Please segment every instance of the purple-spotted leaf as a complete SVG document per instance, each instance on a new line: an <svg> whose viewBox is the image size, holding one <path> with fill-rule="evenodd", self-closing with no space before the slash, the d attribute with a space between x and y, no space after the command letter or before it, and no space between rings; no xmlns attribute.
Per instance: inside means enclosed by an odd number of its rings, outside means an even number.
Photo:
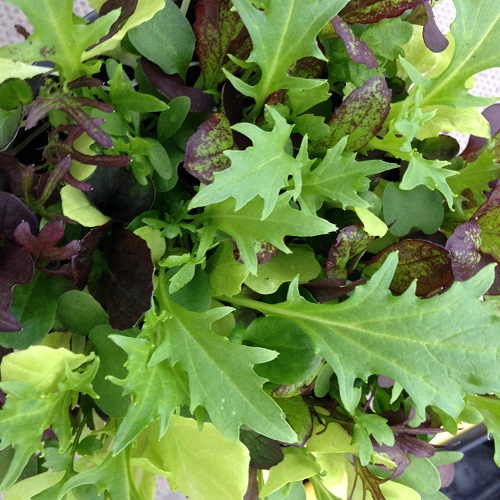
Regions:
<svg viewBox="0 0 500 500"><path fill-rule="evenodd" d="M373 53L366 43L356 37L347 23L338 16L336 16L332 19L332 23L338 35L343 42L349 56L353 61L364 65L370 69L378 68L378 63Z"/></svg>
<svg viewBox="0 0 500 500"><path fill-rule="evenodd" d="M336 110L328 122L330 129L330 135L327 140L312 145L315 148L326 150L334 145L344 137L348 135L346 150L352 151L362 148L379 132L389 112L390 108L392 93L383 78L375 75L348 96Z"/></svg>
<svg viewBox="0 0 500 500"><path fill-rule="evenodd" d="M268 261L273 257L279 253L279 249L272 245L272 244L262 240L257 240L253 242L253 246L258 264L262 264ZM241 258L239 249L235 241L233 239L233 253L236 260L241 263L244 263L243 259Z"/></svg>
<svg viewBox="0 0 500 500"><path fill-rule="evenodd" d="M481 230L479 226L476 222L472 220L458 226L446 243L446 249L450 252L452 260L452 266L455 277L458 281L463 281L473 276L482 267L481 264L482 257L479 249L481 242Z"/></svg>
<svg viewBox="0 0 500 500"><path fill-rule="evenodd" d="M424 5L428 16L427 21L423 29L423 36L425 43L430 50L436 53L443 52L447 48L449 43L445 36L442 33L437 25L435 20L433 11L430 5L429 1L424 1Z"/></svg>
<svg viewBox="0 0 500 500"><path fill-rule="evenodd" d="M213 106L213 98L208 94L204 93L202 89L191 87L185 84L178 74L170 75L166 74L159 66L145 58L141 58L141 67L148 81L161 93L171 100L177 97L183 96L187 97L191 100L190 109L191 112L209 112Z"/></svg>
<svg viewBox="0 0 500 500"><path fill-rule="evenodd" d="M346 280L350 271L347 266L349 261L355 257L364 253L370 243L375 238L367 234L361 225L351 225L341 230L338 235L335 243L331 248L329 252L326 264L326 272L327 278L333 279L338 278Z"/></svg>
<svg viewBox="0 0 500 500"><path fill-rule="evenodd" d="M151 257L151 253L145 241L128 230L120 230L113 233L103 241L104 255L107 262L107 267L96 280L89 282L89 289L94 296L109 313L111 327L121 330L132 328L137 322L151 307L151 298L153 290L153 279L154 267Z"/></svg>
<svg viewBox="0 0 500 500"><path fill-rule="evenodd" d="M204 88L215 88L225 77L221 69L223 67L232 74L237 69L236 65L228 59L228 53L242 60L246 60L252 48L252 44L247 30L238 14L233 8L231 0L202 0L197 3L196 12L196 22L194 26L195 37L197 41L196 52L200 63L200 67L205 80Z"/></svg>
<svg viewBox="0 0 500 500"><path fill-rule="evenodd" d="M230 125L228 120L224 114L219 112L213 112L201 125L196 133L191 136L186 145L186 151L184 159L184 168L192 175L198 179L203 183L207 184L211 183L215 172L224 170L230 166L231 162L229 158L223 154L223 151L230 149L234 146Z"/></svg>
<svg viewBox="0 0 500 500"><path fill-rule="evenodd" d="M365 24L375 23L383 19L397 17L401 15L406 11L415 7L425 1L423 0L350 0L340 13L340 15L344 21L350 24L356 23Z"/></svg>
<svg viewBox="0 0 500 500"><path fill-rule="evenodd" d="M450 254L445 248L425 240L415 240L407 239L388 246L369 261L363 272L364 276L371 277L381 267L389 255L396 250L399 254L399 261L390 286L390 290L397 295L403 294L415 279L417 280L416 295L422 297L428 297L436 294L449 286L454 279Z"/></svg>
<svg viewBox="0 0 500 500"><path fill-rule="evenodd" d="M28 223L32 233L37 234L39 225L35 216L25 204L15 196L7 192L0 191L0 238L8 240L12 239L16 228L21 222L26 221Z"/></svg>
<svg viewBox="0 0 500 500"><path fill-rule="evenodd" d="M55 261L66 260L77 254L80 248L80 243L77 241L72 241L66 245L59 248L55 246L64 237L64 227L62 222L47 222L38 235L33 235L27 222L23 221L16 229L14 233L14 237L17 243L23 247L23 249L31 255L35 261L40 260Z"/></svg>

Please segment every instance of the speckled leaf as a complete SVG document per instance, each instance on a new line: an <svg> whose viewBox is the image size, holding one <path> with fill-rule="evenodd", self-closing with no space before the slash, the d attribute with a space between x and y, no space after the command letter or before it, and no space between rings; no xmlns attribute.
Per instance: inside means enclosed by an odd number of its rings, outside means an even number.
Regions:
<svg viewBox="0 0 500 500"><path fill-rule="evenodd" d="M473 276L479 268L481 260L481 254L479 250L481 242L481 230L479 226L476 222L472 220L458 226L446 243L446 249L450 252L452 259L452 266L455 277L461 281L465 280Z"/></svg>
<svg viewBox="0 0 500 500"><path fill-rule="evenodd" d="M229 122L224 114L220 112L213 112L201 125L195 134L190 137L186 145L186 153L184 159L184 168L192 175L198 179L203 183L208 184L212 182L214 173L224 170L230 166L231 162L228 156L224 155L223 151L230 149L234 146L230 125Z"/></svg>
<svg viewBox="0 0 500 500"><path fill-rule="evenodd" d="M415 240L407 239L388 246L369 261L362 273L369 278L381 267L390 253L398 250L399 256L399 262L390 286L392 292L400 295L406 291L413 281L417 279L416 296L427 297L435 294L450 285L454 278L452 268L450 254L445 248L425 240Z"/></svg>
<svg viewBox="0 0 500 500"><path fill-rule="evenodd" d="M332 20L332 23L338 35L342 40L349 56L353 61L364 65L370 69L378 68L378 63L373 53L366 43L356 37L346 22L342 20L339 16L335 16Z"/></svg>
<svg viewBox="0 0 500 500"><path fill-rule="evenodd" d="M347 6L341 11L340 16L347 22L351 24L356 23L366 24L375 23L383 19L396 17L401 15L407 10L413 8L419 4L423 3L424 0L350 0Z"/></svg>
<svg viewBox="0 0 500 500"><path fill-rule="evenodd" d="M202 0L197 3L196 12L196 22L194 26L194 31L197 42L196 51L205 81L204 88L215 88L220 81L226 79L221 69L223 65L231 74L237 66L229 60L228 53L244 61L248 56L252 47L251 41L247 31L237 12L232 9L232 0Z"/></svg>
<svg viewBox="0 0 500 500"><path fill-rule="evenodd" d="M389 112L392 93L382 77L377 76L371 78L361 87L353 91L336 110L328 122L331 132L330 142L326 147L331 147L344 137L348 136L346 149L351 151L359 149L366 145L380 130Z"/></svg>
<svg viewBox="0 0 500 500"><path fill-rule="evenodd" d="M335 243L330 249L326 264L326 269L327 279L340 278L346 280L348 275L347 263L354 257L363 253L374 238L368 235L363 229L362 225L351 225L341 230L338 235Z"/></svg>

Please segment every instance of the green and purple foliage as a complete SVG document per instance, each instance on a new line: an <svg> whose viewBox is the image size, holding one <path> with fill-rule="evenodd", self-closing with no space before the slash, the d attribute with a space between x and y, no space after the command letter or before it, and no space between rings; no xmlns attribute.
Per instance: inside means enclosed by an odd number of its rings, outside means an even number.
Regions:
<svg viewBox="0 0 500 500"><path fill-rule="evenodd" d="M443 430L456 434L459 422L484 423L497 442L495 460L500 466L500 342L499 331L500 259L500 127L498 98L481 98L469 93L472 76L500 64L500 9L490 0L453 0L458 14L446 37L437 29L430 0L91 0L99 15L92 23L73 14L73 0L8 0L25 11L34 29L24 42L0 48L0 486L8 498L154 498L156 475L166 476L171 487L194 499L305 498L304 479L320 500L445 498L439 490L460 453L437 450L430 440ZM464 152L449 132L471 135Z"/></svg>

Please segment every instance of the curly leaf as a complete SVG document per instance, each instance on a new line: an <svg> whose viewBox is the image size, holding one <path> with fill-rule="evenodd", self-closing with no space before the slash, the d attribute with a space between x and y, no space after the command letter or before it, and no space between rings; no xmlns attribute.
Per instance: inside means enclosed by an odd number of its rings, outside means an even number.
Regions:
<svg viewBox="0 0 500 500"><path fill-rule="evenodd" d="M316 38L321 30L346 4L348 0L333 0L326 2L318 0L290 0L286 2L263 2L264 9L260 10L249 0L232 0L235 6L249 32L254 47L247 62L258 64L263 75L256 85L252 86L225 72L227 76L238 91L252 97L256 100L256 110L259 111L269 95L276 90L298 88L313 88L323 84L322 80L312 79L308 80L290 76L287 71L291 65L299 59L311 56L325 61L324 56L317 44Z"/></svg>
<svg viewBox="0 0 500 500"><path fill-rule="evenodd" d="M415 284L399 297L392 296L388 290L397 266L397 254L391 254L381 268L366 285L356 287L351 297L340 304L316 304L308 302L299 295L297 283L291 286L286 303L271 305L245 299L231 299L232 302L256 309L268 315L284 317L296 324L309 335L316 347L317 352L323 355L337 375L342 402L350 412L354 412L361 394L355 387L356 379L366 380L371 374L383 374L399 382L409 394L416 407L418 420L424 420L426 407L433 404L457 420L464 407L465 393L487 393L496 390L500 383L500 373L497 360L500 353L500 339L498 335L500 320L495 311L497 304L493 301L485 302L480 299L493 281L493 268L487 267L467 282L455 283L446 293L427 299L415 298Z"/></svg>

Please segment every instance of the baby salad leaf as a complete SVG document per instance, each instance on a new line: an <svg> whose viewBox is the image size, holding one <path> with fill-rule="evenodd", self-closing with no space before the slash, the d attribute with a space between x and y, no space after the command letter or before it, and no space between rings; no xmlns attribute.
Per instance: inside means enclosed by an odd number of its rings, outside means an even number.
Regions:
<svg viewBox="0 0 500 500"><path fill-rule="evenodd" d="M310 56L322 60L326 59L317 44L316 37L321 30L346 4L348 0L333 0L326 2L315 0L291 0L287 2L266 2L261 5L265 8L261 11L249 0L232 0L235 6L249 32L254 47L247 62L258 64L263 75L256 85L252 86L226 72L227 76L235 88L245 95L253 97L256 102L255 111L259 112L268 96L273 92L280 89L305 88L310 89L322 84L323 80L297 78L289 75L287 71L291 65L299 59Z"/></svg>
<svg viewBox="0 0 500 500"><path fill-rule="evenodd" d="M149 364L169 358L174 366L178 362L188 374L190 393L190 408L192 412L199 406L206 408L212 422L230 440L238 440L240 426L245 425L259 433L280 441L291 442L296 441L296 435L286 422L283 414L272 398L263 391L262 386L266 379L259 377L254 370L254 365L267 362L276 357L276 353L262 348L255 348L231 343L227 338L218 335L210 328L213 322L228 315L232 309L227 307L219 307L202 313L189 311L167 299L171 317L159 323L156 328L162 335L164 340L157 349Z"/></svg>
<svg viewBox="0 0 500 500"><path fill-rule="evenodd" d="M228 53L244 61L248 56L252 47L248 32L236 11L232 10L232 0L202 0L197 3L196 14L196 22L194 26L194 30L197 42L196 51L204 78L204 87L208 89L216 87L225 77L221 70L224 65L231 74L237 66L229 60Z"/></svg>
<svg viewBox="0 0 500 500"><path fill-rule="evenodd" d="M34 378L32 373L27 380L20 380L19 376L27 375L19 368L6 371L8 379L3 381L0 386L7 395L7 400L0 413L0 449L4 449L11 445L15 448L15 455L0 485L0 490L4 491L16 481L32 454L40 450L42 446L41 440L44 430L52 427L58 438L60 451L64 451L70 444L72 435L69 410L75 396L79 393L95 395L91 385L99 364L93 353L88 356L72 354L64 354L64 349L55 350L39 346L33 346L29 350L13 353L3 359L13 356L10 361L16 364L19 358L24 364L28 357L39 358L41 348L47 363L37 363L38 376ZM84 368L80 368L85 362L89 362ZM64 360L58 359L62 355Z"/></svg>
<svg viewBox="0 0 500 500"><path fill-rule="evenodd" d="M259 310L265 314L287 318L305 331L312 339L318 353L324 356L337 375L341 398L346 408L353 413L359 401L360 394L355 387L356 378L365 380L372 374L383 374L399 382L409 394L415 404L418 418L423 421L427 405L435 405L457 420L464 407L465 393L485 393L494 391L500 382L500 373L497 367L500 344L498 333L500 319L495 313L496 304L492 301L486 302L479 300L492 283L494 271L491 267L485 268L470 280L454 284L446 293L427 299L420 299L415 296L415 284L399 297L392 296L388 290L397 266L397 255L393 253L387 258L385 263L366 285L356 287L350 299L338 304L312 304L300 296L296 282L292 284L286 302L274 305L266 304L245 299L230 299L229 301Z"/></svg>
<svg viewBox="0 0 500 500"><path fill-rule="evenodd" d="M351 24L356 23L367 24L376 23L382 19L391 18L399 16L409 9L411 9L425 1L423 0L350 0L341 12L340 15L344 21Z"/></svg>
<svg viewBox="0 0 500 500"><path fill-rule="evenodd" d="M337 230L335 225L314 215L292 208L289 203L291 194L281 196L273 212L266 219L261 220L260 214L262 210L263 201L257 197L239 211L235 211L235 202L231 200L207 207L197 220L203 224L202 233L202 242L209 247L219 230L231 236L236 242L241 258L252 274L257 274L257 261L255 243L263 241L268 242L286 253L291 253L283 240L285 236L312 236L328 233Z"/></svg>
<svg viewBox="0 0 500 500"><path fill-rule="evenodd" d="M450 27L455 41L455 50L449 66L437 77L433 79L424 99L424 105L444 105L458 107L479 106L484 105L487 100L470 94L466 85L467 80L481 71L491 68L500 66L500 53L498 49L500 42L500 12L496 4L487 0L454 0L454 4L457 10L457 17Z"/></svg>
<svg viewBox="0 0 500 500"><path fill-rule="evenodd" d="M298 201L304 204L309 210L314 211L320 207L324 200L339 202L343 208L350 207L370 208L370 204L361 198L357 193L367 191L369 187L369 181L368 176L395 168L395 165L378 160L370 160L362 162L356 161L354 152L342 154L349 138L343 137L333 148L329 149L325 157L317 167L311 170L310 166L305 172L302 179L302 190Z"/></svg>
<svg viewBox="0 0 500 500"><path fill-rule="evenodd" d="M292 176L295 182L294 196L300 195L301 183L300 170L303 164L299 159L294 158L284 150L289 140L293 125L289 125L276 109L269 107L267 108L275 123L273 130L268 132L252 124L246 123L240 123L232 127L236 131L244 134L252 140L253 145L242 151L227 150L225 154L231 162L231 166L222 172L214 172L214 182L200 190L191 201L189 205L190 209L217 203L231 198L235 198L235 207L237 211L258 196L264 201L262 219L266 219L276 207L280 191L287 186L289 177Z"/></svg>
<svg viewBox="0 0 500 500"><path fill-rule="evenodd" d="M73 13L73 0L41 0L35 5L29 0L9 0L9 2L23 10L34 27L34 32L29 39L19 43L5 46L0 48L0 57L5 57L13 60L31 64L38 61L49 61L54 62L65 79L69 81L86 74L93 74L101 63L82 63L82 55L87 48L98 42L100 38L106 34L119 15L119 10L113 11L89 24L76 17Z"/></svg>

